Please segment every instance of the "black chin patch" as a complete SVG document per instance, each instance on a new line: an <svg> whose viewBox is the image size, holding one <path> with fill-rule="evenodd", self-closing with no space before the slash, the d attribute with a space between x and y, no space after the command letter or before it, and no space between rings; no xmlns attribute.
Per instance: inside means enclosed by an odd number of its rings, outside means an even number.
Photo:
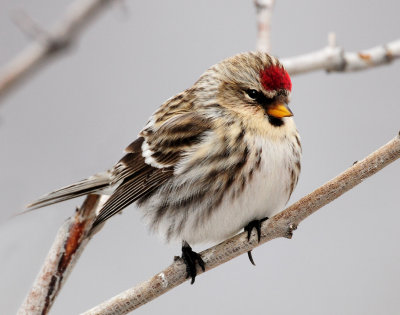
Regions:
<svg viewBox="0 0 400 315"><path fill-rule="evenodd" d="M269 119L270 124L276 127L279 127L283 125L284 123L283 119L274 117L272 116L267 115L268 117L268 121Z"/></svg>

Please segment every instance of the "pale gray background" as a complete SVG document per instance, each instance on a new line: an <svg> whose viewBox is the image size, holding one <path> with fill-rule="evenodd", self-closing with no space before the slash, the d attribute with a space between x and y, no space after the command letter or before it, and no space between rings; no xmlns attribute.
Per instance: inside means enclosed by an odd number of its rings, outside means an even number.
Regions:
<svg viewBox="0 0 400 315"><path fill-rule="evenodd" d="M26 203L49 191L108 168L122 156L122 149L134 139L151 114L165 99L190 86L205 69L227 56L254 49L256 32L253 1L125 1L129 13L115 5L85 31L78 45L71 53L51 64L2 102L0 109L0 220L0 314L14 314L36 275L59 227L82 200L75 200L11 219ZM399 196L400 162L396 162L303 222L292 240L275 240L253 252L258 267L251 266L245 255L197 278L194 287L186 283L138 310L139 314L398 314L400 305ZM302 176L291 202L311 191L391 139L400 129L400 104L398 98L400 61L390 66L352 74L327 74L323 72L294 77L292 105L298 127L301 133L304 151ZM52 314L77 314L148 278L168 265L179 251L179 245L164 245L141 224L139 212L132 206L123 215L114 217L89 244L54 305ZM366 48L400 37L399 1L342 0L338 1L290 1L278 0L273 18L272 46L274 55L286 57L318 49L325 45L328 31L336 31L339 44L350 50ZM12 23L8 17L15 8L22 7L45 25L50 25L70 1L29 0L0 0L0 64L4 64L29 42Z"/></svg>

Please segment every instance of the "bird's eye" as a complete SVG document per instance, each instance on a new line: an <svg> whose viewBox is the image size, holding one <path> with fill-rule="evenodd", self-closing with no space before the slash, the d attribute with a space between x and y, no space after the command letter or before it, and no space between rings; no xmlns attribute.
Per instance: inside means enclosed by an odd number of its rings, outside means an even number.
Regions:
<svg viewBox="0 0 400 315"><path fill-rule="evenodd" d="M247 95L251 98L255 100L259 97L260 93L259 91L253 89L249 89L247 90L246 91Z"/></svg>

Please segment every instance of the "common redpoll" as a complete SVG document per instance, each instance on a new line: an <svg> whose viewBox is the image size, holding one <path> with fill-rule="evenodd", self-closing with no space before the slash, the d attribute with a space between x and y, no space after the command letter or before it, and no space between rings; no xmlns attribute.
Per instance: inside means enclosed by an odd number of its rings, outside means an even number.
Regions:
<svg viewBox="0 0 400 315"><path fill-rule="evenodd" d="M252 230L256 228L259 239L261 222L282 210L297 183L300 170L301 147L298 134L288 105L292 84L289 76L277 59L267 54L250 52L237 55L224 60L208 69L192 87L166 101L151 117L137 139L126 148L126 155L111 169L51 193L28 205L30 210L91 193L112 194L100 210L92 228L102 223L134 202L139 206L152 230L160 233L168 241L175 239L182 240L182 257L187 267L187 277L191 277L193 283L196 276L196 262L204 271L204 263L199 254L193 251L189 244L221 241L235 234L244 228L250 237Z"/></svg>

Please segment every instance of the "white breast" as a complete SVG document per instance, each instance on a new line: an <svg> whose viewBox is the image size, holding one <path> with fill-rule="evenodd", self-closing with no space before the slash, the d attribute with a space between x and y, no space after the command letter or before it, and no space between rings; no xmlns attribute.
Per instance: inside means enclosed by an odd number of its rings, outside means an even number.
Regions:
<svg viewBox="0 0 400 315"><path fill-rule="evenodd" d="M213 210L213 214L205 224L199 226L195 224L196 217L194 215L191 222L189 221L182 233L181 237L191 244L223 240L237 233L252 220L270 217L282 210L290 197L292 176L291 171L299 157L294 154L293 148L295 144L289 140L277 141L272 141L259 137L251 140L247 140L250 150L262 149L260 166L254 174L242 193L235 198L230 198L229 194L233 193L234 187L227 191L225 196L220 206ZM247 168L252 167L249 162ZM249 171L245 169L244 172Z"/></svg>

